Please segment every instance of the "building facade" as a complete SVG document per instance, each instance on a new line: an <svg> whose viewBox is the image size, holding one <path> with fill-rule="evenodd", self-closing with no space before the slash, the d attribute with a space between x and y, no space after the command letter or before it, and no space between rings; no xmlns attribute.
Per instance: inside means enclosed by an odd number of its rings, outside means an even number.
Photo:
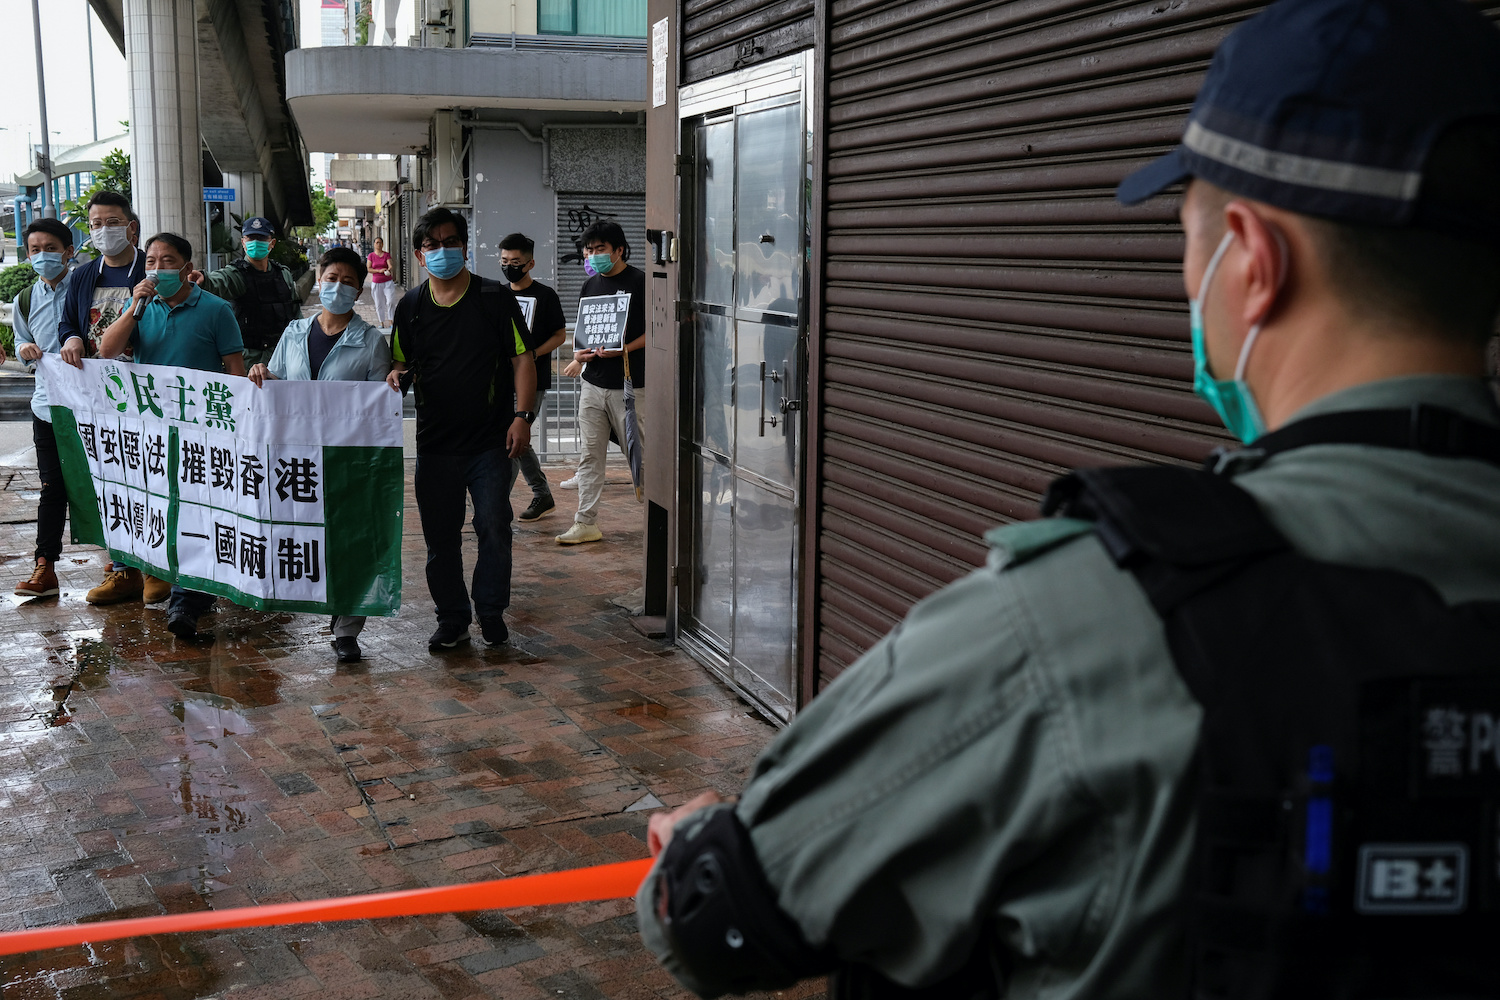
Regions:
<svg viewBox="0 0 1500 1000"><path fill-rule="evenodd" d="M1178 3L964 0L680 0L651 0L653 95L648 117L647 222L661 248L648 272L652 311L647 455L667 460L648 463L648 602L682 646L777 718L786 719L898 623L914 603L984 562L988 528L1033 516L1047 483L1074 467L1140 462L1196 463L1227 438L1211 410L1191 393L1192 364L1175 197L1125 209L1112 196L1119 179L1175 144L1209 58L1222 37L1259 5L1231 0L1186 0Z"/></svg>
<svg viewBox="0 0 1500 1000"><path fill-rule="evenodd" d="M289 104L314 148L339 155L327 165L341 213L364 239L379 233L402 260L402 281L421 280L410 244L411 225L422 212L439 204L463 213L470 222L472 266L483 277L500 278L498 242L508 233L522 231L536 242L536 278L558 287L571 322L583 276L578 237L590 220L604 218L618 220L635 241L644 242L646 62L645 0L522 0L516 3L481 3L474 0L362 0L352 23L367 15L362 44L303 50L287 55Z"/></svg>

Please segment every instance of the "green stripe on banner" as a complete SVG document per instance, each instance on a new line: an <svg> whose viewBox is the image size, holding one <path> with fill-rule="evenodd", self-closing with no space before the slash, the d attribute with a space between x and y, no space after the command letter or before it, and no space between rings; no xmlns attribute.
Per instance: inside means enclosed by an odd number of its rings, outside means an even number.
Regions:
<svg viewBox="0 0 1500 1000"><path fill-rule="evenodd" d="M401 448L324 446L323 453L325 476L325 522L340 529L330 533L326 564L328 605L350 615L392 615L399 609L401 592L401 554L404 495L404 456Z"/></svg>
<svg viewBox="0 0 1500 1000"><path fill-rule="evenodd" d="M75 419L71 409L51 405L52 425L70 505L69 519L72 542L104 546L105 539L98 498L88 458L78 433Z"/></svg>

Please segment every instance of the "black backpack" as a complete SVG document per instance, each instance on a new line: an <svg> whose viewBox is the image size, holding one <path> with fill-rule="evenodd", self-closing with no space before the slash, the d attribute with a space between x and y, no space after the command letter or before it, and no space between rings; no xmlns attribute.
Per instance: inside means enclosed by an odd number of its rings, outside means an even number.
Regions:
<svg viewBox="0 0 1500 1000"><path fill-rule="evenodd" d="M1043 510L1096 520L1098 536L1117 564L1133 572L1163 620L1176 666L1204 710L1193 866L1183 891L1195 998L1500 997L1500 962L1492 951L1500 931L1500 601L1450 607L1430 584L1411 574L1327 564L1295 553L1247 493L1224 475L1175 467L1083 470L1054 483ZM1500 431L1444 410L1417 408L1312 417L1257 441L1249 454L1265 456L1313 443L1360 443L1500 463Z"/></svg>

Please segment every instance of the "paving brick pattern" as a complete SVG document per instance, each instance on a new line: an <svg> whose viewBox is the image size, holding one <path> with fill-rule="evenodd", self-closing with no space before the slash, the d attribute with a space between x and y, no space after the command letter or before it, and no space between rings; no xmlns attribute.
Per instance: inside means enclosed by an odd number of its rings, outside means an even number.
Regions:
<svg viewBox="0 0 1500 1000"><path fill-rule="evenodd" d="M558 513L516 529L510 647L471 646L433 656L424 643L435 622L422 575L424 553L409 484L404 605L397 618L371 620L361 640L367 660L351 667L334 664L326 619L220 607L201 623L214 640L183 644L165 631L165 612L132 604L93 609L82 597L102 576L102 553L74 545L64 552L60 598L12 602L0 619L0 929L199 910L466 882L645 857L646 816L711 788L733 794L774 729L677 649L640 636L609 599L639 586L640 514L623 468L612 472L599 522L607 542L574 548L556 547L551 537L568 527L574 494L557 488ZM638 942L631 900L569 906L166 936L0 959L4 1000L374 998L426 999L687 998ZM4 594L29 571L33 524L0 522ZM35 476L0 469L0 514L35 502ZM823 997L821 981L776 994L794 1000ZM554 484L574 470L550 469Z"/></svg>

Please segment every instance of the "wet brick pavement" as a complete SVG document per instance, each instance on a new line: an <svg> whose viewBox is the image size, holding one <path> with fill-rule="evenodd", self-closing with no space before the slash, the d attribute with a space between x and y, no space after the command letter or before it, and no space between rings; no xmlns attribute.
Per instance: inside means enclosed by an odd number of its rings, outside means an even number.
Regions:
<svg viewBox="0 0 1500 1000"><path fill-rule="evenodd" d="M559 510L534 525L516 525L512 646L428 654L424 642L434 625L408 466L404 605L395 618L371 619L362 639L366 662L336 667L324 618L248 611L223 602L201 624L213 641L182 643L166 632L164 612L136 603L96 609L82 600L105 566L100 550L72 545L63 554L61 597L13 602L0 619L0 923L6 929L449 884L645 857L645 818L657 803L676 804L709 787L732 794L774 729L678 650L638 634L610 598L639 586L640 515L623 468L613 469L600 520L606 543L563 549L551 539L569 525L575 494L558 489ZM165 936L0 959L4 1000L375 998L418 1000L687 997L640 946L630 900L571 906ZM5 593L30 570L36 472L0 468L0 543ZM779 996L821 998L822 983L806 983ZM554 483L571 474L571 465L548 470Z"/></svg>

